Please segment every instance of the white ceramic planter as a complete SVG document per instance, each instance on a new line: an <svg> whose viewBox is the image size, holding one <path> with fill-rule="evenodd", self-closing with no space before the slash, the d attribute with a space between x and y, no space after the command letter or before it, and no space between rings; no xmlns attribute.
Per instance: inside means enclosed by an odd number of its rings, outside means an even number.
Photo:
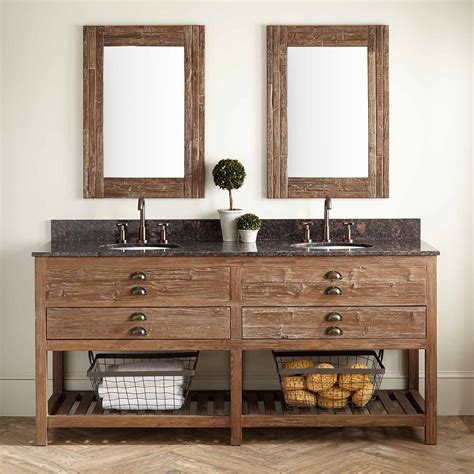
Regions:
<svg viewBox="0 0 474 474"><path fill-rule="evenodd" d="M259 229L255 230L239 230L240 240L244 243L255 243L257 239L257 235L259 231Z"/></svg>
<svg viewBox="0 0 474 474"><path fill-rule="evenodd" d="M219 212L223 241L238 241L238 232L237 223L238 219L243 213L242 209L235 210L223 209L219 209L218 212Z"/></svg>

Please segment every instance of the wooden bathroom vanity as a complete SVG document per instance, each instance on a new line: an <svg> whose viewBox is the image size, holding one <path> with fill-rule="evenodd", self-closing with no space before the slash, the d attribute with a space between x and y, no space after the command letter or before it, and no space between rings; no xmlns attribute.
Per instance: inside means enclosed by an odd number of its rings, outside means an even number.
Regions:
<svg viewBox="0 0 474 474"><path fill-rule="evenodd" d="M436 444L436 251L377 255L376 245L369 252L355 251L325 256L294 251L295 255L277 256L260 255L261 243L257 254L211 256L207 253L184 256L174 251L163 256L68 256L52 253L36 254L36 400L37 444L46 446L49 428L79 427L209 427L230 428L232 445L242 444L242 428L261 427L425 426L425 443ZM191 391L185 406L178 411L110 412L102 410L91 391L67 391L64 385L63 352L90 351L218 350L230 353L230 391ZM352 349L399 349L408 351L408 380L406 388L398 390L381 390L366 408L358 410L287 409L278 391L243 391L242 355L244 351L292 350L348 350ZM419 394L419 350L425 351L425 395ZM48 351L53 353L53 394L48 398ZM146 321L132 321L131 315L138 311L146 315ZM332 312L338 312L343 319L335 323L325 317ZM336 325L341 331L326 331Z"/></svg>

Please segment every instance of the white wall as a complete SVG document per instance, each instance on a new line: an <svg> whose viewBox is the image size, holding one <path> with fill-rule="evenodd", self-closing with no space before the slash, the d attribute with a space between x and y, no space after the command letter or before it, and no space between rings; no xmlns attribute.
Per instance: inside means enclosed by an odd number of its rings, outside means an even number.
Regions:
<svg viewBox="0 0 474 474"><path fill-rule="evenodd" d="M3 139L2 211L1 326L0 394L4 394L0 414L31 414L33 410L34 334L33 261L29 253L49 241L49 220L55 218L137 218L135 200L82 200L82 24L206 24L206 200L149 200L147 209L149 218L217 218L215 209L222 206L227 196L211 184L210 168L222 157L236 157L244 163L249 174L243 191L235 193L238 205L266 217L312 217L321 215L322 200L266 200L265 195L265 24L356 24L381 23L390 25L390 152L390 200L335 200L333 217L421 217L424 238L443 252L439 260L439 345L440 413L474 413L474 364L472 308L471 226L472 222L471 111L471 4L467 2L425 3L415 2L249 3L120 2L5 3L1 32L3 77L2 91ZM253 357L247 367L255 376L248 381L266 383L272 362ZM400 384L403 366L400 354L390 354L388 382ZM222 375L227 362L220 358L214 367L208 357L201 383L220 383L213 378L213 369ZM83 378L84 354L78 354L71 363L71 377Z"/></svg>

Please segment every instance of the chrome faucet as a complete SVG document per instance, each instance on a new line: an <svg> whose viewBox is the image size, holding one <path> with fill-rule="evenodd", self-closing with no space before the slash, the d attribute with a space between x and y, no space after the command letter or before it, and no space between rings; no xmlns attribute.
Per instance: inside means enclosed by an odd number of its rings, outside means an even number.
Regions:
<svg viewBox="0 0 474 474"><path fill-rule="evenodd" d="M142 195L138 201L138 209L140 212L139 234L138 244L143 245L147 243L146 234L146 230L145 209L145 199Z"/></svg>
<svg viewBox="0 0 474 474"><path fill-rule="evenodd" d="M329 216L329 212L332 208L332 202L330 197L326 196L324 204L324 223L323 242L325 243L329 243L331 242L330 235L330 228L329 223L330 225Z"/></svg>

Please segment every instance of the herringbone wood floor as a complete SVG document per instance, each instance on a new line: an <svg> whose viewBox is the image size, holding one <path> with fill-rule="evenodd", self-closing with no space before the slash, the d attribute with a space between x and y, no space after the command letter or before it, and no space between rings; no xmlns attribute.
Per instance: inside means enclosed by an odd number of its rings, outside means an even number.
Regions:
<svg viewBox="0 0 474 474"><path fill-rule="evenodd" d="M65 473L107 472L124 473L158 472L175 473L183 472L204 473L210 472L263 473L288 472L308 473L327 472L341 473L364 472L450 472L474 472L474 417L440 417L439 422L439 442L437 446L423 445L423 430L419 428L339 429L268 429L246 430L242 447L228 447L228 430L210 430L166 429L159 430L121 429L90 430L60 429L51 431L50 447L34 447L34 420L30 418L0 418L0 473L4 474L29 472L42 473L46 472Z"/></svg>

